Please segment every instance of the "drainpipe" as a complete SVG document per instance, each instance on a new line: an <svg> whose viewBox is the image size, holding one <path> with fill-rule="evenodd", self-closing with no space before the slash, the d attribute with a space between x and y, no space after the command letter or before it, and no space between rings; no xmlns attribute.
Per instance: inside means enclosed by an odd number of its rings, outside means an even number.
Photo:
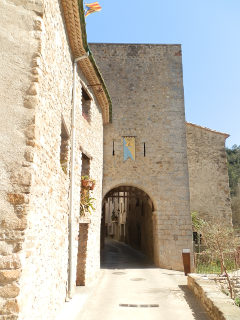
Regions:
<svg viewBox="0 0 240 320"><path fill-rule="evenodd" d="M71 143L70 178L70 204L69 223L68 221L69 227L69 261L68 284L68 289L67 300L71 300L73 293L74 285L73 281L74 277L73 262L73 252L74 234L73 230L74 218L74 174L75 152L75 147L74 149L75 141L75 125L76 103L76 82L77 66L77 62L83 59L88 58L88 52L82 56L74 59L73 66L73 103L71 119L71 128L72 130Z"/></svg>

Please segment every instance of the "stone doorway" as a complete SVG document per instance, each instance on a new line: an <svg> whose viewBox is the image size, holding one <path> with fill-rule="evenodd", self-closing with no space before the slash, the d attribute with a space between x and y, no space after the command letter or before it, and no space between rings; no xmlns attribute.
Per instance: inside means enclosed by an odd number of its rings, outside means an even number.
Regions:
<svg viewBox="0 0 240 320"><path fill-rule="evenodd" d="M152 261L154 260L154 250L153 227L153 216L154 206L150 197L142 190L136 187L128 186L119 186L109 191L104 198L103 205L101 228L101 250L104 246L104 239L108 238L123 242L140 251L143 253Z"/></svg>

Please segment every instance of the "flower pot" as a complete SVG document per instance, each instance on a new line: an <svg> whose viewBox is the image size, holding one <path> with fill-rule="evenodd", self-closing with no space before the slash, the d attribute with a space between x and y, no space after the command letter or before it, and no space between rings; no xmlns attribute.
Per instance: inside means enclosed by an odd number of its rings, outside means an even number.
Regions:
<svg viewBox="0 0 240 320"><path fill-rule="evenodd" d="M79 220L79 224L90 224L91 222L90 218L88 218L81 216Z"/></svg>
<svg viewBox="0 0 240 320"><path fill-rule="evenodd" d="M95 182L92 180L81 180L82 187L88 189L93 190L95 186Z"/></svg>

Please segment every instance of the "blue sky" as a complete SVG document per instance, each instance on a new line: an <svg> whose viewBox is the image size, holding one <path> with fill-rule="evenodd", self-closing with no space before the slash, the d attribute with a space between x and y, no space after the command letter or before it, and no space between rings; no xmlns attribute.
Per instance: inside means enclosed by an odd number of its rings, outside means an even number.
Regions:
<svg viewBox="0 0 240 320"><path fill-rule="evenodd" d="M86 17L88 42L138 43L164 43L168 44L177 43L182 43L185 98L186 120L216 130L228 133L232 136L226 140L228 148L234 144L240 145L240 19L240 0L154 0L150 1L136 0L98 0L103 10Z"/></svg>

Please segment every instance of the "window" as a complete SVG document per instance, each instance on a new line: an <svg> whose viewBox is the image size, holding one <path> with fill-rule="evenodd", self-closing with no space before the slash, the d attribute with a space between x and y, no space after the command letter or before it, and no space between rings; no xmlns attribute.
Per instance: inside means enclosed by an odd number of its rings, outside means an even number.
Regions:
<svg viewBox="0 0 240 320"><path fill-rule="evenodd" d="M202 243L202 235L197 232L193 232L193 240L196 246L197 245Z"/></svg>
<svg viewBox="0 0 240 320"><path fill-rule="evenodd" d="M64 121L62 118L61 127L61 136L60 155L60 162L62 169L65 174L67 174L69 167L69 135Z"/></svg>
<svg viewBox="0 0 240 320"><path fill-rule="evenodd" d="M140 205L140 201L138 197L136 200L136 207L139 207Z"/></svg>
<svg viewBox="0 0 240 320"><path fill-rule="evenodd" d="M88 121L90 121L90 111L91 103L91 99L86 90L82 87L82 116Z"/></svg>
<svg viewBox="0 0 240 320"><path fill-rule="evenodd" d="M92 197L91 199L89 192L89 188L83 186L84 181L88 181L90 177L89 178L90 168L90 160L83 152L82 154L82 161L81 180L81 186L80 205L80 215L85 216L86 213L90 212L89 209L91 209L92 202L91 201Z"/></svg>
<svg viewBox="0 0 240 320"><path fill-rule="evenodd" d="M90 158L88 158L83 152L82 154L82 167L81 176L89 176L90 170Z"/></svg>

